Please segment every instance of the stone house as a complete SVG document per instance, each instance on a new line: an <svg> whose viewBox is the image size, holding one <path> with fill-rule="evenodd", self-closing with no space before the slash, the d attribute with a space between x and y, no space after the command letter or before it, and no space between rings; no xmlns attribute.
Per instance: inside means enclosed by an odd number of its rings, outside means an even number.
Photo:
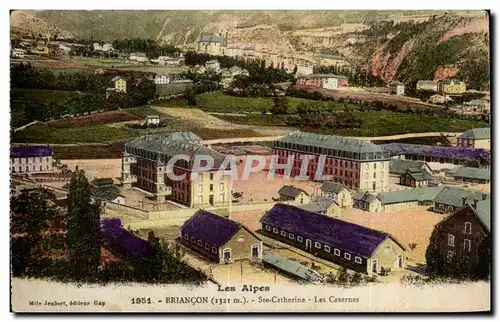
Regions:
<svg viewBox="0 0 500 322"><path fill-rule="evenodd" d="M457 95L463 94L466 90L466 86L465 82L459 80L451 79L446 79L442 80L438 80L438 92L442 94Z"/></svg>
<svg viewBox="0 0 500 322"><path fill-rule="evenodd" d="M487 254L491 251L490 235L491 233L491 200L487 199L465 204L450 215L437 224L430 238L431 242L427 251L432 254L433 258L437 263L434 265L439 275L457 275L467 276L474 275L478 277L488 277L491 260Z"/></svg>
<svg viewBox="0 0 500 322"><path fill-rule="evenodd" d="M221 264L232 263L238 260L261 260L263 247L262 242L256 235L243 225L229 219L204 210L198 210L193 216L184 223L180 229L181 237L181 243L185 246L202 255L212 261Z"/></svg>
<svg viewBox="0 0 500 322"><path fill-rule="evenodd" d="M482 128L475 128L467 131L463 133L457 137L457 147L466 147L479 148L483 149L490 150L490 146L491 128L489 127Z"/></svg>
<svg viewBox="0 0 500 322"><path fill-rule="evenodd" d="M368 192L359 192L352 197L353 201L353 207L359 209L370 212L374 212L376 213L382 211L382 206L380 201L375 195L371 194Z"/></svg>
<svg viewBox="0 0 500 322"><path fill-rule="evenodd" d="M346 187L339 183L333 182L326 182L319 188L321 196L333 199L339 206L344 208L348 207L352 207L353 203L351 193Z"/></svg>
<svg viewBox="0 0 500 322"><path fill-rule="evenodd" d="M432 175L426 171L421 169L415 168L409 168L400 177L400 184L405 186L409 186L414 188L427 186L429 182L434 179Z"/></svg>
<svg viewBox="0 0 500 322"><path fill-rule="evenodd" d="M288 201L297 202L302 204L309 203L310 201L310 196L307 192L302 189L295 187L291 185L286 185L282 187L281 187L279 191L278 190L279 197L279 201Z"/></svg>
<svg viewBox="0 0 500 322"><path fill-rule="evenodd" d="M343 208L333 199L325 197L317 196L312 199L310 203L297 205L300 208L309 211L328 216L333 217L341 217Z"/></svg>
<svg viewBox="0 0 500 322"><path fill-rule="evenodd" d="M400 96L405 94L405 85L402 83L398 81L394 81L390 83L389 82L388 86L390 90L390 93L393 94Z"/></svg>

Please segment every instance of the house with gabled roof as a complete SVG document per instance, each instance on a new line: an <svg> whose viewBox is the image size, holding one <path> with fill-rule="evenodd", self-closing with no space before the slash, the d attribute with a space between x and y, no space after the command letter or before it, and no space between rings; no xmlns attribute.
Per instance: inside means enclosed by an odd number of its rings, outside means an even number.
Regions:
<svg viewBox="0 0 500 322"><path fill-rule="evenodd" d="M484 194L479 192L462 189L451 187L443 187L439 194L435 197L433 211L441 213L451 213L457 210L465 205L465 204L474 202L474 200L485 200L490 199L489 194Z"/></svg>
<svg viewBox="0 0 500 322"><path fill-rule="evenodd" d="M215 214L204 210L198 210L194 215L183 224L180 230L181 234L181 241L183 245L209 259L214 262L221 264L228 263L232 263L237 260L260 260L262 257L262 241L251 231L241 224L224 217Z"/></svg>
<svg viewBox="0 0 500 322"><path fill-rule="evenodd" d="M370 194L369 192L359 192L352 197L353 201L353 207L359 209L370 212L378 212L382 211L382 207L381 203L374 194Z"/></svg>
<svg viewBox="0 0 500 322"><path fill-rule="evenodd" d="M335 182L324 182L319 189L321 197L332 198L340 206L344 208L348 207L352 207L353 203L352 200L352 196L349 190L343 185L339 183Z"/></svg>
<svg viewBox="0 0 500 322"><path fill-rule="evenodd" d="M389 170L389 174L393 176L399 177L403 174L410 168L415 168L424 170L430 173L432 173L432 171L425 161L410 160L402 159L392 159L391 161L390 159Z"/></svg>
<svg viewBox="0 0 500 322"><path fill-rule="evenodd" d="M400 184L402 185L409 186L414 188L428 186L428 183L434 179L432 175L426 171L419 168L408 168L405 173L400 176Z"/></svg>
<svg viewBox="0 0 500 322"><path fill-rule="evenodd" d="M482 128L477 128L471 129L463 133L457 137L457 147L470 147L479 149L483 149L490 150L490 143L491 131L490 127L486 127Z"/></svg>
<svg viewBox="0 0 500 322"><path fill-rule="evenodd" d="M430 238L431 242L427 250L428 260L432 259L432 264L428 266L432 273L437 275L470 277L472 276L482 278L488 277L490 273L491 261L489 254L491 251L491 199L484 199L466 203L436 225L434 230Z"/></svg>
<svg viewBox="0 0 500 322"><path fill-rule="evenodd" d="M389 234L351 223L305 210L291 205L277 204L261 218L261 234L292 246L339 265L358 272L370 275L377 274L383 271L403 271L405 267L405 247Z"/></svg>
<svg viewBox="0 0 500 322"><path fill-rule="evenodd" d="M93 200L99 200L104 202L108 201L121 204L125 204L125 196L121 194L121 190L114 183L113 178L97 178L92 180L89 184L91 195Z"/></svg>
<svg viewBox="0 0 500 322"><path fill-rule="evenodd" d="M298 202L302 204L307 203L309 203L310 199L310 196L307 192L300 188L296 187L292 185L283 185L278 192L279 196L279 201L285 201Z"/></svg>
<svg viewBox="0 0 500 322"><path fill-rule="evenodd" d="M396 191L382 192L377 195L377 199L380 200L382 206L384 211L395 211L409 208L414 206L423 205L430 206L434 204L434 200L438 194L442 191L443 187L422 187L420 188L409 189Z"/></svg>
<svg viewBox="0 0 500 322"><path fill-rule="evenodd" d="M343 208L333 199L325 197L319 196L315 196L310 203L297 205L300 208L309 211L328 216L335 217L341 217Z"/></svg>

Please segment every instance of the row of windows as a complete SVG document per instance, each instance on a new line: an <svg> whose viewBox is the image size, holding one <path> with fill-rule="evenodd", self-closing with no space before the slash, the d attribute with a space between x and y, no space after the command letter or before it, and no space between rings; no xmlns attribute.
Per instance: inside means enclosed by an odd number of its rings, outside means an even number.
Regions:
<svg viewBox="0 0 500 322"><path fill-rule="evenodd" d="M29 163L40 162L40 163L44 161L47 162L49 162L49 157L30 157L28 158L11 158L10 161L14 163L23 163L21 164Z"/></svg>
<svg viewBox="0 0 500 322"><path fill-rule="evenodd" d="M469 239L464 239L463 248L466 251L470 251L471 249L471 240ZM451 234L449 234L448 237L448 246L453 247L455 247L455 236Z"/></svg>
<svg viewBox="0 0 500 322"><path fill-rule="evenodd" d="M383 153L359 153L355 152L338 150L334 149L323 148L315 146L298 144L278 141L276 141L274 146L278 147L294 150L313 153L339 157L348 159L363 160L382 159L386 159L388 156Z"/></svg>
<svg viewBox="0 0 500 322"><path fill-rule="evenodd" d="M454 207L452 206L447 206L446 208L444 204L438 204L438 209L445 211L443 210L447 209L445 210L450 212L454 211Z"/></svg>
<svg viewBox="0 0 500 322"><path fill-rule="evenodd" d="M296 236L292 233L288 233L288 238L291 240L295 240L295 236L296 237L298 242L303 242L303 237L298 235ZM273 228L272 231L276 234L280 233L281 234L281 236L287 237L287 232L283 230L280 232L277 228ZM324 246L323 248L327 253L331 253L331 247L327 245L322 245ZM340 257L341 253L340 249L334 248L334 255ZM355 256L355 259L354 259L356 263L361 264L362 260L360 256ZM319 242L314 242L314 247L318 249L321 249L321 243ZM348 260L351 260L351 254L350 254L346 252L344 254L344 258ZM267 225L265 227L266 230L271 231L271 226Z"/></svg>
<svg viewBox="0 0 500 322"><path fill-rule="evenodd" d="M187 234L184 234L184 238L187 242L188 241L190 240L193 245L196 245L200 247L204 247L205 250L210 251L211 248L212 253L217 254L217 248L214 246L212 246L207 243L203 243L203 241L194 237L189 238L191 237Z"/></svg>
<svg viewBox="0 0 500 322"><path fill-rule="evenodd" d="M201 194L203 191L203 184L200 183L198 186L198 192ZM219 189L220 191L224 191L224 183L220 183L219 185ZM209 187L209 191L213 191L213 184L210 184Z"/></svg>
<svg viewBox="0 0 500 322"><path fill-rule="evenodd" d="M30 170L30 166L12 166L10 171L14 173L18 171L21 172L29 172ZM40 165L39 167L38 165L38 171L40 171L49 170L49 166L46 166L45 169ZM35 165L32 166L32 171L37 171ZM19 170L16 169L20 168L19 169Z"/></svg>

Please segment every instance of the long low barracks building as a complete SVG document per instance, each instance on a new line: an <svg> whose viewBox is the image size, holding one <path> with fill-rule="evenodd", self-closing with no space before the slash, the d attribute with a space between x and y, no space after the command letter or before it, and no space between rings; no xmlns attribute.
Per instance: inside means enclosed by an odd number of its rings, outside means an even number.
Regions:
<svg viewBox="0 0 500 322"><path fill-rule="evenodd" d="M275 239L352 270L369 275L378 274L383 271L403 271L405 267L405 247L389 234L309 211L288 204L277 204L261 218L261 233L266 236Z"/></svg>

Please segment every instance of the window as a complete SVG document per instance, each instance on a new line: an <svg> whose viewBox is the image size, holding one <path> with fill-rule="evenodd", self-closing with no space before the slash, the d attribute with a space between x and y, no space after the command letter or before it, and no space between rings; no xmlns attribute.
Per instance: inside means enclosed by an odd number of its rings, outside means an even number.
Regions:
<svg viewBox="0 0 500 322"><path fill-rule="evenodd" d="M447 209L447 210L451 212L452 210L453 212L453 207L452 206L448 206Z"/></svg>
<svg viewBox="0 0 500 322"><path fill-rule="evenodd" d="M447 261L449 264L452 260L453 258L453 254L454 255L452 251L448 251L447 254Z"/></svg>
<svg viewBox="0 0 500 322"><path fill-rule="evenodd" d="M184 237L184 239L188 240L189 239L189 235L187 234L185 234Z"/></svg>
<svg viewBox="0 0 500 322"><path fill-rule="evenodd" d="M315 247L320 249L321 248L321 244L319 242L315 242Z"/></svg>
<svg viewBox="0 0 500 322"><path fill-rule="evenodd" d="M271 231L271 227L268 225L266 225L265 228L266 230Z"/></svg>
<svg viewBox="0 0 500 322"><path fill-rule="evenodd" d="M286 231L282 230L281 233L281 235L286 237L287 234Z"/></svg>
<svg viewBox="0 0 500 322"><path fill-rule="evenodd" d="M224 183L220 183L220 189L218 190L223 191L224 189Z"/></svg>
<svg viewBox="0 0 500 322"><path fill-rule="evenodd" d="M454 247L455 245L455 236L451 234L449 234L448 237L448 246L450 246Z"/></svg>
<svg viewBox="0 0 500 322"><path fill-rule="evenodd" d="M276 234L278 234L278 229L277 228L273 228L273 232Z"/></svg>
<svg viewBox="0 0 500 322"><path fill-rule="evenodd" d="M197 240L199 241L197 242L198 246L203 246L203 242L201 240Z"/></svg>
<svg viewBox="0 0 500 322"><path fill-rule="evenodd" d="M362 263L362 259L360 257L356 256L355 257L355 263L360 264Z"/></svg>
<svg viewBox="0 0 500 322"><path fill-rule="evenodd" d="M351 254L347 253L345 253L344 256L345 259L350 260L351 258Z"/></svg>
<svg viewBox="0 0 500 322"><path fill-rule="evenodd" d="M205 248L206 250L210 250L210 248L209 244L205 243Z"/></svg>
<svg viewBox="0 0 500 322"><path fill-rule="evenodd" d="M191 242L194 243L196 242L196 239L193 237L191 237Z"/></svg>
<svg viewBox="0 0 500 322"><path fill-rule="evenodd" d="M340 256L340 250L338 249L334 249L334 255L339 256Z"/></svg>
<svg viewBox="0 0 500 322"><path fill-rule="evenodd" d="M390 245L386 245L388 246L385 246L385 251L387 252L391 250L391 246Z"/></svg>
<svg viewBox="0 0 500 322"><path fill-rule="evenodd" d="M244 242L245 238L242 236L241 235L238 239L238 242Z"/></svg>
<svg viewBox="0 0 500 322"><path fill-rule="evenodd" d="M210 173L210 180L213 180L213 175L214 177L213 173Z"/></svg>
<svg viewBox="0 0 500 322"><path fill-rule="evenodd" d="M443 204L439 204L438 207L440 209L444 210L444 205Z"/></svg>
<svg viewBox="0 0 500 322"><path fill-rule="evenodd" d="M326 252L330 253L331 249L330 246L326 245L324 245L324 248Z"/></svg>
<svg viewBox="0 0 500 322"><path fill-rule="evenodd" d="M216 247L212 247L212 253L216 253L215 254L217 253L217 248Z"/></svg>
<svg viewBox="0 0 500 322"><path fill-rule="evenodd" d="M199 196L199 204L202 204L203 202L203 196Z"/></svg>
<svg viewBox="0 0 500 322"><path fill-rule="evenodd" d="M210 184L210 191L213 191L213 184Z"/></svg>
<svg viewBox="0 0 500 322"><path fill-rule="evenodd" d="M465 234L471 234L471 232L472 224L469 222L465 222L465 226L464 231Z"/></svg>
<svg viewBox="0 0 500 322"><path fill-rule="evenodd" d="M469 252L471 249L471 240L468 239L464 239L464 250Z"/></svg>
<svg viewBox="0 0 500 322"><path fill-rule="evenodd" d="M198 188L200 194L201 193L203 192L203 184L199 184L199 190Z"/></svg>
<svg viewBox="0 0 500 322"><path fill-rule="evenodd" d="M289 233L288 237L290 238L288 239L294 240L294 235L295 234Z"/></svg>
<svg viewBox="0 0 500 322"><path fill-rule="evenodd" d="M304 239L300 236L297 236L297 240L298 242L302 242L303 240Z"/></svg>

